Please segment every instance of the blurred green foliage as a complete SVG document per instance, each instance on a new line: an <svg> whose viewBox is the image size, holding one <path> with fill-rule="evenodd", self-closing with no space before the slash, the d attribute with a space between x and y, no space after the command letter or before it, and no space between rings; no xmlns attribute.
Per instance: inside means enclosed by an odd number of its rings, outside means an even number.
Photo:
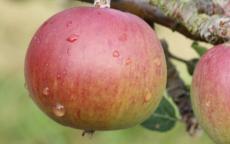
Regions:
<svg viewBox="0 0 230 144"><path fill-rule="evenodd" d="M38 107L33 103L24 86L24 75L23 73L24 57L28 44L33 34L42 22L49 17L64 8L65 4L60 0L35 0L31 1L27 0L23 1L18 0L1 0L0 3L0 99L0 144L109 144L139 144L143 143L148 144L213 144L205 134L201 136L193 138L186 133L184 125L178 122L175 128L168 132L164 133L158 133L145 129L140 126L124 130L103 132L97 132L92 136L81 137L82 131L69 128L60 125L50 119L38 109ZM164 36L169 37L172 34L167 31L159 29L160 37ZM186 70L185 67L177 66L182 69L182 76L189 82L190 78L185 74ZM70 5L72 6L81 4L77 2ZM173 42L176 41L177 36L173 35L174 38ZM171 40L169 38L169 45ZM176 47L172 44L174 49ZM181 42L181 37L179 38Z"/></svg>

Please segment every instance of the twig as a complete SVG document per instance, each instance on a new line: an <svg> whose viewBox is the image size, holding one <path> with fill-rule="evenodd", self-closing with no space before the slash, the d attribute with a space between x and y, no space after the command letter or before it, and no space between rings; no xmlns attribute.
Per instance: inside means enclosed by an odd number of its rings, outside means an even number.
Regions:
<svg viewBox="0 0 230 144"><path fill-rule="evenodd" d="M169 54L167 42L164 40L161 41L161 42L164 49L166 55L168 76L167 79L167 91L169 95L169 97L170 95L177 106L180 112L182 119L183 123L184 121L186 125L186 129L189 134L193 136L200 130L192 109L192 107L190 99L190 94L189 90L186 86L179 74L174 64L170 61L169 57L168 53Z"/></svg>
<svg viewBox="0 0 230 144"><path fill-rule="evenodd" d="M175 31L177 31L189 38L198 41L203 41L208 42L214 44L222 43L230 39L230 17L223 15L224 10L221 8L226 5L226 2L222 0L185 0L187 1L181 0L113 0L111 3L111 7L125 11L131 12L141 17L149 23L155 22L162 25L167 27ZM81 1L90 2L94 2L91 0L79 0Z"/></svg>
<svg viewBox="0 0 230 144"><path fill-rule="evenodd" d="M163 13L167 16L175 19L180 23L186 27L191 33L192 34L199 34L201 38L206 40L207 42L212 43L217 43L220 41L225 41L230 40L230 17L221 15L209 15L201 13L199 13L199 10L196 4L196 1L192 0L185 0L187 1L181 0L150 0L150 4L155 5L161 9ZM214 5L214 1L209 1L207 2L212 2ZM207 1L203 0L202 2L206 2ZM219 3L221 3L221 0L219 0Z"/></svg>

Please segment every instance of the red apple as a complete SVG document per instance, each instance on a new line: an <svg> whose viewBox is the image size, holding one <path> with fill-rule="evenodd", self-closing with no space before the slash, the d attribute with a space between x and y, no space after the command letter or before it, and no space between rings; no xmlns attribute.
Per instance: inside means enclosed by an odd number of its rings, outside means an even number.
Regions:
<svg viewBox="0 0 230 144"><path fill-rule="evenodd" d="M211 49L202 57L197 66L194 73L191 91L193 107L196 115L201 125L211 138L218 144L230 144L230 114L229 116L230 110L230 44L222 44L215 47Z"/></svg>
<svg viewBox="0 0 230 144"><path fill-rule="evenodd" d="M109 130L127 128L143 122L156 108L161 99L166 83L166 65L163 50L159 41L154 31L142 20L134 15L116 10L95 8L82 7L69 9L59 13L47 20L39 29L34 36L29 46L26 57L25 64L25 71L26 83L31 96L38 106L50 117L56 121L64 125L80 129L93 130Z"/></svg>

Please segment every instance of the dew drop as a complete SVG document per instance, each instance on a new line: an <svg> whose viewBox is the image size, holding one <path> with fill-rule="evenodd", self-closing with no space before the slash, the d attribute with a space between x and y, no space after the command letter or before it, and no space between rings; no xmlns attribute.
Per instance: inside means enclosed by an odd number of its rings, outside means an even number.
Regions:
<svg viewBox="0 0 230 144"><path fill-rule="evenodd" d="M206 104L207 107L210 107L211 102L209 101L207 101Z"/></svg>
<svg viewBox="0 0 230 144"><path fill-rule="evenodd" d="M113 57L119 57L120 55L119 51L115 50L113 53Z"/></svg>
<svg viewBox="0 0 230 144"><path fill-rule="evenodd" d="M144 97L144 101L145 103L149 101L150 101L150 100L152 96L151 92L148 90L146 95Z"/></svg>
<svg viewBox="0 0 230 144"><path fill-rule="evenodd" d="M73 34L69 36L66 40L71 43L72 43L78 40L78 35L74 34Z"/></svg>
<svg viewBox="0 0 230 144"><path fill-rule="evenodd" d="M65 110L64 106L58 103L58 105L57 103L53 109L53 113L58 117L63 117L65 114Z"/></svg>
<svg viewBox="0 0 230 144"><path fill-rule="evenodd" d="M43 89L43 92L42 90L43 95L48 96L49 94L49 88L47 87Z"/></svg>
<svg viewBox="0 0 230 144"><path fill-rule="evenodd" d="M125 63L126 65L130 65L132 62L133 61L129 58L127 59L126 59Z"/></svg>
<svg viewBox="0 0 230 144"><path fill-rule="evenodd" d="M160 66L161 64L160 58L155 58L153 61L156 66Z"/></svg>
<svg viewBox="0 0 230 144"><path fill-rule="evenodd" d="M61 75L59 74L57 74L57 79L60 80L61 79Z"/></svg>

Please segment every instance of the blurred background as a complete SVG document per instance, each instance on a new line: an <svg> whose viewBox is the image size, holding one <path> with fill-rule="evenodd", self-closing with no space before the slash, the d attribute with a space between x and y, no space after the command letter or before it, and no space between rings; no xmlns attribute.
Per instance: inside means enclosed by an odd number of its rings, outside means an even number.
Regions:
<svg viewBox="0 0 230 144"><path fill-rule="evenodd" d="M0 0L0 144L142 144L140 143L150 144L213 144L204 132L200 136L194 137L189 136L185 131L185 126L181 123L179 121L174 129L166 133L155 132L145 129L140 126L124 130L104 132L97 132L92 136L81 137L82 131L69 128L60 125L55 122L42 113L29 97L24 85L24 59L27 48L32 36L40 25L48 18L58 12L69 7L85 5L84 3L76 2L66 4L64 0ZM156 26L156 30L160 38L163 38L167 40L170 46L170 51L181 58L189 59L197 56L195 52L190 48L192 42L180 35L160 26ZM180 74L188 85L191 83L191 78L188 74L184 65L176 61L175 63L180 71Z"/></svg>

